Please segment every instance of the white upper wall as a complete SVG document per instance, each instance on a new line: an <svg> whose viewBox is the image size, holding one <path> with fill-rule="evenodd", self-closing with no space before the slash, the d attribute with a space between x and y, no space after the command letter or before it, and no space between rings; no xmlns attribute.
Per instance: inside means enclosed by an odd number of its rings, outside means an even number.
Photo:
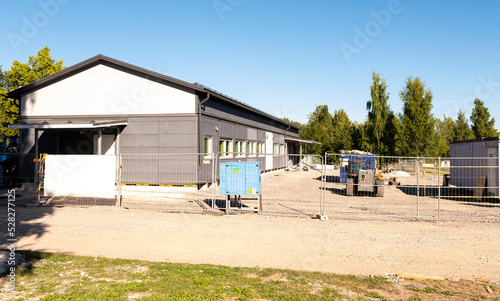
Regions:
<svg viewBox="0 0 500 301"><path fill-rule="evenodd" d="M124 72L102 65L98 65L33 92L22 95L21 100L21 116L76 116L93 115L100 116L104 115L173 114L195 113L195 95Z"/></svg>

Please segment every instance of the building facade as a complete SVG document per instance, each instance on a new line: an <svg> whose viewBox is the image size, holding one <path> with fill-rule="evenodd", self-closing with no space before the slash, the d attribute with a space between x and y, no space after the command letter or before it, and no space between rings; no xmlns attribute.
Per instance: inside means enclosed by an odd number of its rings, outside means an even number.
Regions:
<svg viewBox="0 0 500 301"><path fill-rule="evenodd" d="M220 160L261 161L264 171L285 167L287 163L287 149L297 149L299 132L298 127L202 85L189 83L101 55L94 57L11 92L7 96L19 100L20 123L9 126L20 130L20 154L91 154L95 155L142 154L146 155L165 154L200 154L189 165L197 164L192 176L194 182L205 182L210 173L206 165L214 159L213 153L220 154ZM138 155L134 160L140 160Z"/></svg>

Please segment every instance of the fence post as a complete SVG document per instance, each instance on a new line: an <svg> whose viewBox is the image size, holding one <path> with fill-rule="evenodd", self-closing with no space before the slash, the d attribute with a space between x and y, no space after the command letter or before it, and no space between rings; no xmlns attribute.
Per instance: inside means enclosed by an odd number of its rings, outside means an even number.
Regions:
<svg viewBox="0 0 500 301"><path fill-rule="evenodd" d="M212 200L211 205L212 211L215 211L215 195L216 177L216 160L215 153L212 153L212 193Z"/></svg>
<svg viewBox="0 0 500 301"><path fill-rule="evenodd" d="M118 157L118 182L117 180L118 188L118 207L121 207L122 201L122 171L123 165L122 154L119 154Z"/></svg>
<svg viewBox="0 0 500 301"><path fill-rule="evenodd" d="M416 161L417 167L417 221L419 221L419 197L420 193L419 180L419 169L420 161L419 163L419 158L418 156Z"/></svg>
<svg viewBox="0 0 500 301"><path fill-rule="evenodd" d="M440 218L441 200L441 157L439 157L438 160L438 223L440 223Z"/></svg>
<svg viewBox="0 0 500 301"><path fill-rule="evenodd" d="M322 211L322 215L325 216L325 212L326 194L326 156L325 154L325 158L322 158L323 163L322 174Z"/></svg>
<svg viewBox="0 0 500 301"><path fill-rule="evenodd" d="M38 205L40 205L41 197L42 184L41 180L42 176L42 166L41 161L43 157L43 154L39 154L39 158L34 161L37 161L36 166L38 166L38 171L36 168L35 170L36 174L36 178L34 180L35 184L36 182L35 188L38 192L38 196L37 201L38 199Z"/></svg>

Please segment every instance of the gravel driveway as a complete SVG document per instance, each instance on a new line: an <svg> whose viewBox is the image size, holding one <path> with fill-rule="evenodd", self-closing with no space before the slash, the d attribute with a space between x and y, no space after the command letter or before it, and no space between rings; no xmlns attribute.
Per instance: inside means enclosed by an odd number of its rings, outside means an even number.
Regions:
<svg viewBox="0 0 500 301"><path fill-rule="evenodd" d="M379 220L366 217L339 217L324 221L302 217L269 216L250 213L217 217L194 214L168 213L142 210L122 209L114 207L67 207L59 208L41 207L29 208L16 207L16 222L17 248L81 255L160 261L212 264L234 266L285 268L346 274L377 275L403 273L470 279L478 277L500 281L500 224L496 221L478 221L417 222L406 220ZM7 230L6 222L3 218L0 224L1 248L6 248Z"/></svg>

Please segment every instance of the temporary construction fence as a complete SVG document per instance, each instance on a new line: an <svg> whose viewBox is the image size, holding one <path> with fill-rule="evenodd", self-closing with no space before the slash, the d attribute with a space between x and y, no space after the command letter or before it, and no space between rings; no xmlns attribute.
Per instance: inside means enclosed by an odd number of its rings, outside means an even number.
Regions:
<svg viewBox="0 0 500 301"><path fill-rule="evenodd" d="M336 218L347 215L360 216L376 216L432 220L471 218L500 219L500 191L499 176L500 166L498 157L478 158L433 158L376 156L373 166L359 166L353 171L345 172L348 164L342 154L324 154L326 156L269 154L244 155L233 153L218 154L124 154L116 156L89 156L85 159L63 155L42 156L40 162L32 158L29 165L34 182L41 183L40 202L47 205L106 205L177 212L216 212L237 213L250 212ZM261 165L261 191L238 195L228 195L220 190L220 164L255 161ZM102 187L101 194L89 194L96 191L96 187ZM266 163L273 162L273 168L266 168ZM50 159L54 167L46 167ZM53 181L54 175L62 182ZM98 157L108 157L103 162Z"/></svg>
<svg viewBox="0 0 500 301"><path fill-rule="evenodd" d="M37 159L34 155L28 154L27 155L21 154L7 153L9 154L0 154L0 186L7 187L13 187L20 186L24 183L34 183L38 176L38 171L36 163Z"/></svg>
<svg viewBox="0 0 500 301"><path fill-rule="evenodd" d="M322 176L323 160L322 156L302 155L262 154L244 157L239 154L226 152L223 156L215 154L125 154L114 156L116 164L91 168L97 164L102 164L92 158L107 157L82 155L83 159L77 159L69 155L46 155L41 165L42 185L39 191L41 203L48 205L113 205L129 208L160 210L176 212L204 212L211 211L231 213L244 212L254 212L312 216L322 215L324 194ZM254 195L227 196L219 192L220 185L219 164L227 162L248 162L265 163L272 159L274 169L262 169L259 176L262 180L261 191ZM104 195L95 194L94 187L103 186L102 174L113 174L114 171L114 198ZM70 193L64 186L70 187L80 193ZM86 179L81 179L82 175L94 179L93 184ZM49 167L49 159L56 165L55 170ZM55 177L63 182L55 182ZM109 184L104 189L109 192ZM62 169L65 161L68 166ZM109 176L105 180L109 183Z"/></svg>
<svg viewBox="0 0 500 301"><path fill-rule="evenodd" d="M327 191L325 201L327 215L334 215L339 214L388 216L435 220L465 218L491 218L500 219L499 182L499 173L500 167L498 158L430 158L377 156L373 172L375 178L383 178L383 181L363 181L361 176L366 175L362 172L370 168L361 166L361 171L355 170L351 172L349 165L361 164L365 161L365 156L360 154L357 159L350 162L343 160L345 154L326 154L325 185ZM341 172L348 168L350 172L347 181L341 181ZM356 193L348 195L349 185L353 185ZM383 190L383 196L377 197L377 189ZM365 188L371 183L374 187L372 192Z"/></svg>

